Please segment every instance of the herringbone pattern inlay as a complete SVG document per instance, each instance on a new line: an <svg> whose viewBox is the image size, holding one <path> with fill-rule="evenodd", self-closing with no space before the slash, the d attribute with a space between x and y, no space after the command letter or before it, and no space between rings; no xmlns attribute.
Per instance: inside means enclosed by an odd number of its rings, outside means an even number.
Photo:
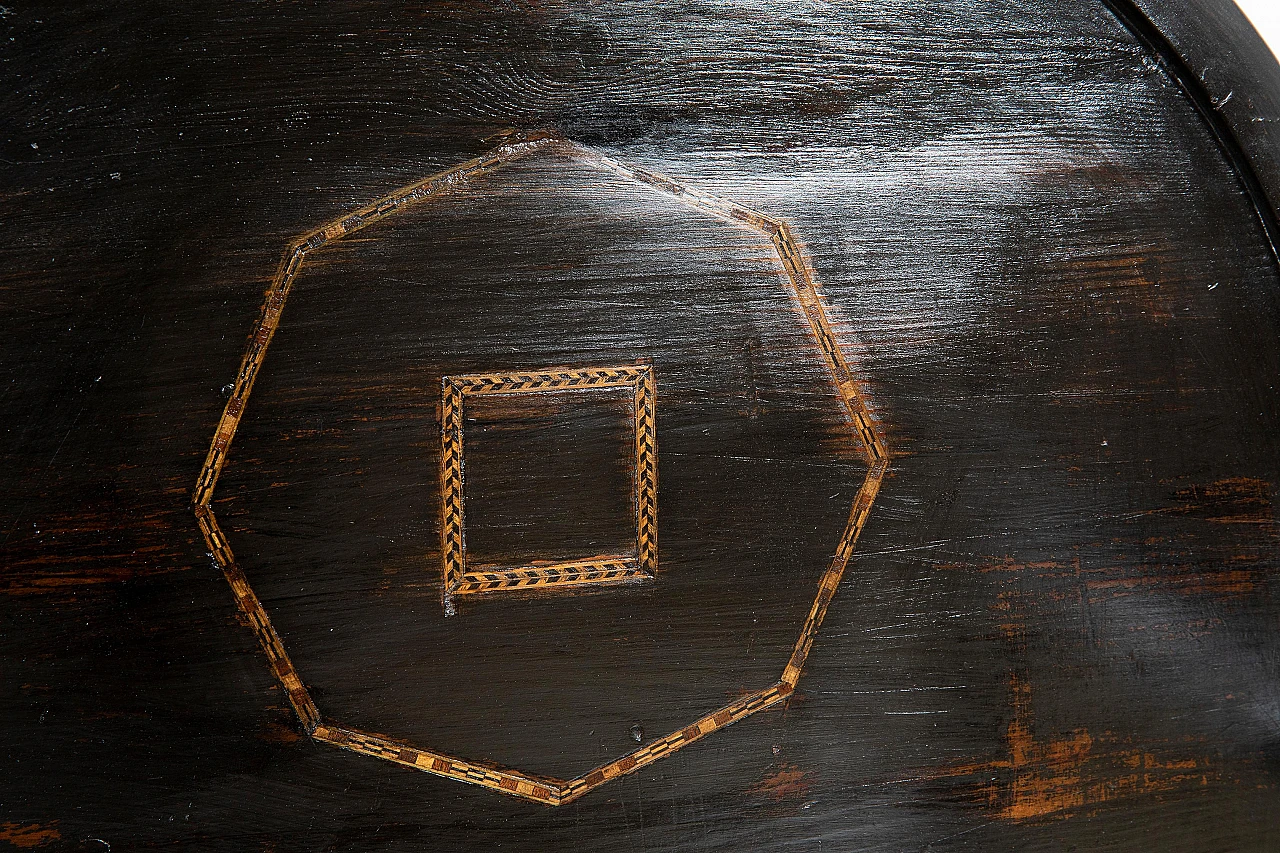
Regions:
<svg viewBox="0 0 1280 853"><path fill-rule="evenodd" d="M654 577L657 567L657 486L656 381L652 365L643 364L632 366L585 368L558 368L502 374L476 374L444 377L442 381L441 454L441 541L443 598L446 613L453 613L452 596L509 591L524 591L580 585L643 581ZM632 391L635 454L632 475L635 511L635 547L633 553L511 568L468 569L465 543L464 415L467 398L485 395L528 395L621 388Z"/></svg>

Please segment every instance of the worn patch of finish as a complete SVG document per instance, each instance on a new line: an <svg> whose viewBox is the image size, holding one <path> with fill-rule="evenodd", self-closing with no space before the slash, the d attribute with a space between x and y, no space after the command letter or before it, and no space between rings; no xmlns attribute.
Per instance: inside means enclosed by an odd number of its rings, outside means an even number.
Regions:
<svg viewBox="0 0 1280 853"><path fill-rule="evenodd" d="M291 243L271 285L192 495L197 521L212 558L223 571L304 728L315 740L550 806L571 802L609 781L642 768L718 730L783 701L793 693L827 609L839 585L888 468L889 452L881 429L871 414L856 378L837 341L812 270L787 223L655 173L636 168L550 133L520 134L488 154L423 179L305 234ZM851 426L851 439L869 464L869 471L852 504L849 519L779 681L713 711L674 732L573 779L564 780L445 755L324 719L296 670L266 612L239 566L209 504L270 342L279 325L287 295L309 251L316 250L452 186L540 150L556 150L574 160L634 180L692 207L769 237L798 308L811 331ZM461 400L468 395L563 389L583 380L634 384L637 452L637 572L656 565L656 453L653 368L569 369L546 374L479 374L444 378L442 421L442 485L445 605L451 595L487 591L487 573L467 573L462 552ZM528 578L528 569L516 569L517 576L496 579L529 586L584 582L546 575ZM575 575L615 570L578 561L552 568Z"/></svg>

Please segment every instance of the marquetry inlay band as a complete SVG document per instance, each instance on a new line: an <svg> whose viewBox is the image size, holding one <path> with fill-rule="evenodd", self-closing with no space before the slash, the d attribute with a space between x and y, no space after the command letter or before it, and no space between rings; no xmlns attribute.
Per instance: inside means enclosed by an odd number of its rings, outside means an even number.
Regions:
<svg viewBox="0 0 1280 853"><path fill-rule="evenodd" d="M858 382L834 334L828 312L802 248L786 222L649 171L627 165L554 134L520 134L489 153L409 185L303 235L290 244L266 294L262 311L242 361L229 399L217 427L193 494L194 510L211 557L224 574L304 729L316 740L434 774L547 805L563 805L616 778L635 771L725 727L785 700L794 690L829 605L839 585L888 468L890 456L880 424L871 415ZM429 200L457 185L539 152L555 153L642 184L677 202L765 236L771 243L800 316L812 334L817 354L828 370L836 398L849 419L849 440L865 457L870 469L852 504L848 522L824 573L796 643L778 681L708 713L680 729L575 778L564 780L455 757L342 725L322 716L235 558L211 507L214 489L272 337L278 327L287 296L308 255L409 206Z"/></svg>
<svg viewBox="0 0 1280 853"><path fill-rule="evenodd" d="M581 368L554 368L498 374L446 375L442 381L440 485L441 489L441 546L444 608L447 614L453 614L452 596L642 581L654 578L657 568L657 483L656 384L654 368L646 363L629 366ZM632 470L635 546L631 553L509 568L468 569L465 543L464 414L467 399L479 396L505 396L594 391L621 388L631 393L634 454Z"/></svg>

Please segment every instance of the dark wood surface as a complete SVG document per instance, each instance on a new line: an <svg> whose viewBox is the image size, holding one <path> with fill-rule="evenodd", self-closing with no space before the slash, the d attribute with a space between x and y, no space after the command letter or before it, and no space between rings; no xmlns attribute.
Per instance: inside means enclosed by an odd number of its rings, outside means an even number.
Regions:
<svg viewBox="0 0 1280 853"><path fill-rule="evenodd" d="M1265 225L1274 220L1276 69L1219 3L1146 4L1170 44L1141 40L1102 2L948 2L706 6L159 4L6 7L3 179L3 422L0 845L41 849L376 850L388 849L1273 850L1280 844L1280 649L1276 634L1280 275ZM544 129L787 221L801 242L892 463L796 689L786 700L560 807L541 806L318 743L302 729L196 524L191 495L267 287L290 240L388 192L492 149L516 129ZM212 506L320 711L352 725L467 758L571 779L779 678L867 471L817 347L766 238L549 150L485 174L312 254L295 283ZM439 485L442 376L635 362L657 374L659 573L647 583L461 599L450 617L441 603ZM633 537L627 398L603 393L484 399L468 412L468 553L480 563L513 564L615 553Z"/></svg>

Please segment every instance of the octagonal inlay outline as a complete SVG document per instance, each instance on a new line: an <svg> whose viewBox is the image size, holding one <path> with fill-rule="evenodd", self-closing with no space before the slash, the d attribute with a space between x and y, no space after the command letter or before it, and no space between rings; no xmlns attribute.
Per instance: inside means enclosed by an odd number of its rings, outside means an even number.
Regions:
<svg viewBox="0 0 1280 853"><path fill-rule="evenodd" d="M567 804L601 785L646 766L710 734L785 700L795 689L823 618L844 574L888 468L889 453L880 423L872 416L855 375L837 341L811 266L786 222L655 173L626 164L553 133L513 134L506 142L486 154L420 180L292 240L273 279L193 492L194 513L210 554L226 578L305 731L312 739L549 806ZM869 471L852 503L849 518L778 681L704 715L680 729L572 779L561 779L458 757L340 724L322 715L292 663L265 610L239 565L211 507L215 487L290 291L308 254L413 205L429 199L456 185L538 152L556 152L578 162L641 184L694 209L766 236L774 248L791 294L816 343L850 427L850 440L868 463Z"/></svg>

